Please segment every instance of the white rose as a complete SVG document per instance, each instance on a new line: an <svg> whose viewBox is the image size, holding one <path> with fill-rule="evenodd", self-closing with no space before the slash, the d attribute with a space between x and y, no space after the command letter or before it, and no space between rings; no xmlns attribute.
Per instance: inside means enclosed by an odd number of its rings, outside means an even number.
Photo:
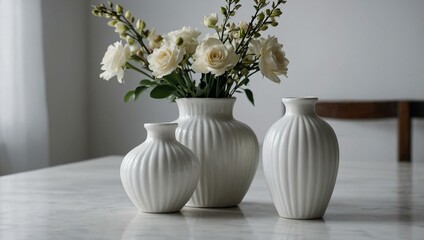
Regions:
<svg viewBox="0 0 424 240"><path fill-rule="evenodd" d="M192 65L192 69L196 72L201 73L206 73L210 72L217 76L224 74L227 69L232 67L236 65L238 61L239 57L235 54L234 49L230 44L224 45L219 39L211 37L203 41L197 48L195 53L193 57L195 60Z"/></svg>
<svg viewBox="0 0 424 240"><path fill-rule="evenodd" d="M172 43L168 43L163 45L159 48L154 49L152 54L151 54L146 58L149 63L149 67L152 71L153 76L160 78L169 74L173 72L178 66L178 65L183 59L185 52L185 50L179 47Z"/></svg>
<svg viewBox="0 0 424 240"><path fill-rule="evenodd" d="M122 83L124 75L124 67L126 63L131 57L131 51L129 46L127 43L124 47L121 42L117 42L112 45L108 46L107 50L103 58L101 63L102 65L101 70L104 70L104 72L100 74L100 77L106 80L108 80L116 75L118 82Z"/></svg>
<svg viewBox="0 0 424 240"><path fill-rule="evenodd" d="M218 18L216 13L213 13L208 16L205 16L203 22L203 24L207 27L213 27L217 24Z"/></svg>
<svg viewBox="0 0 424 240"><path fill-rule="evenodd" d="M185 48L187 54L191 55L195 52L197 45L198 47L198 42L197 38L200 36L201 32L196 29L192 29L189 27L183 27L182 29L171 32L166 35L165 38L168 41L175 44L180 37L183 40L182 47Z"/></svg>
<svg viewBox="0 0 424 240"><path fill-rule="evenodd" d="M277 38L273 37L269 37L266 39L262 38L259 40L252 40L251 42L253 51L255 52L255 55L259 57L259 68L263 75L267 78L277 83L282 82L277 75L284 75L287 77L288 68L289 60L285 57L285 53L282 49L283 45L278 43Z"/></svg>

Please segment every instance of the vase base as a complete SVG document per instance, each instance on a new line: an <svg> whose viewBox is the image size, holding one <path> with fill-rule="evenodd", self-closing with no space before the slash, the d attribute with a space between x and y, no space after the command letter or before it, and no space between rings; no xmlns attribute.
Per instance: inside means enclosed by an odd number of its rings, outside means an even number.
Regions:
<svg viewBox="0 0 424 240"><path fill-rule="evenodd" d="M323 216L313 217L291 217L279 216L282 218L290 220L322 220L323 218Z"/></svg>
<svg viewBox="0 0 424 240"><path fill-rule="evenodd" d="M179 213L181 209L177 210L163 211L145 211L139 210L138 213L141 214L168 214Z"/></svg>
<svg viewBox="0 0 424 240"><path fill-rule="evenodd" d="M206 206L198 205L185 205L185 207L194 208L208 208L212 209L217 208L231 208L238 207L238 204L233 204L229 205L219 206L220 205L215 206L211 205L213 206L205 205Z"/></svg>

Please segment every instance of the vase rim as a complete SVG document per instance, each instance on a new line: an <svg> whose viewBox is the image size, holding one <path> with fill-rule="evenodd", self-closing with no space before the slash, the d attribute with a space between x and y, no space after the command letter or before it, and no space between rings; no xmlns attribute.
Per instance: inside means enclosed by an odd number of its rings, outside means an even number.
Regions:
<svg viewBox="0 0 424 240"><path fill-rule="evenodd" d="M172 122L159 122L157 123L146 123L145 122L144 127L148 127L163 126L178 126L178 123Z"/></svg>
<svg viewBox="0 0 424 240"><path fill-rule="evenodd" d="M190 98L178 98L174 100L177 101L183 101L181 100L190 101L196 101L200 100L211 101L220 101L231 100L235 100L238 98L234 97L217 98L202 98L192 97Z"/></svg>
<svg viewBox="0 0 424 240"><path fill-rule="evenodd" d="M318 101L318 97L312 96L307 96L303 97L284 97L282 98L282 102L286 102L297 101L295 102L304 101L309 101L307 102L314 101Z"/></svg>

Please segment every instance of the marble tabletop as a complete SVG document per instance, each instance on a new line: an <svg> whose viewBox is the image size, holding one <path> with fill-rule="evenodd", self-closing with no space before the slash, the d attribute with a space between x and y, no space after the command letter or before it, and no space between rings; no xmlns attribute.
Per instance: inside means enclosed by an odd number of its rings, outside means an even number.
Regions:
<svg viewBox="0 0 424 240"><path fill-rule="evenodd" d="M338 178L333 196L324 218L319 220L288 220L279 217L273 205L266 187L263 171L260 167L249 191L243 201L238 207L217 209L183 208L180 213L168 214L151 214L139 213L127 197L121 185L119 177L119 167L122 157L111 156L93 160L0 177L0 240L41 239L225 239L420 239L424 239L424 163L402 163L378 161L369 161L341 162Z"/></svg>

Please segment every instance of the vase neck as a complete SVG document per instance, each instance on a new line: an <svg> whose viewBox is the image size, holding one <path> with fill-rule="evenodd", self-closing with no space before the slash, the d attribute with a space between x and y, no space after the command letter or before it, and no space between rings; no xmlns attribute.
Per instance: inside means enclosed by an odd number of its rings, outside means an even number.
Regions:
<svg viewBox="0 0 424 240"><path fill-rule="evenodd" d="M285 115L315 115L315 104L318 100L318 98L314 97L307 97L303 98L283 98L282 101L285 107Z"/></svg>
<svg viewBox="0 0 424 240"><path fill-rule="evenodd" d="M147 131L147 140L151 139L168 140L175 140L175 131L178 125L177 123L147 123L143 125Z"/></svg>
<svg viewBox="0 0 424 240"><path fill-rule="evenodd" d="M178 106L179 112L179 118L194 117L222 118L230 119L234 118L233 117L233 109L236 98L182 98L176 100Z"/></svg>

